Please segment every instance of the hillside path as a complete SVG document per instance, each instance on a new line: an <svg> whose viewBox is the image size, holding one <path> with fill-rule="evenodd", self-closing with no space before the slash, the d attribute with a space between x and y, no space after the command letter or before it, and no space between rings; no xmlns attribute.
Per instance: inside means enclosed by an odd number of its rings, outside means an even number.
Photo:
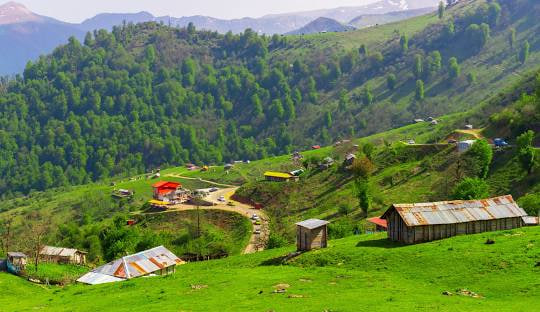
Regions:
<svg viewBox="0 0 540 312"><path fill-rule="evenodd" d="M456 130L455 132L464 134L468 134L473 136L477 139L481 139L484 137L479 133L483 130L481 129L464 129L460 130Z"/></svg>
<svg viewBox="0 0 540 312"><path fill-rule="evenodd" d="M180 175L174 174L167 174L166 177L172 177L182 179L190 180L194 180L203 182L214 185L228 188L235 187L235 186L227 184L224 184L208 180L205 180L200 178L188 177Z"/></svg>

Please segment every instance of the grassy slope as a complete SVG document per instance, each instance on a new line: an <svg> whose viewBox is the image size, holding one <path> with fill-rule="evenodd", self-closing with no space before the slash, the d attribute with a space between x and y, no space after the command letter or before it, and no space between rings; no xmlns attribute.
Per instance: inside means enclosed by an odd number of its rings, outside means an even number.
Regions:
<svg viewBox="0 0 540 312"><path fill-rule="evenodd" d="M414 118L432 116L438 116L465 111L474 107L493 96L493 90L502 90L518 82L540 63L540 52L535 48L531 49L530 57L525 66L519 64L516 60L516 51L508 46L507 31L500 28L493 29L488 44L477 54L461 57L462 49L467 50L471 47L448 47L440 50L443 57L443 70L434 77L425 82L426 99L420 102L414 101L415 89L415 79L412 75L414 55L418 53L425 55L431 51L420 51L424 40L422 31L436 24L446 24L457 15L462 15L465 10L474 8L486 1L480 0L459 4L448 10L444 19L440 21L434 13L408 20L351 32L335 34L317 34L292 38L293 49L273 51L273 58L290 60L299 57L306 57L310 59L323 59L352 50L357 50L361 44L366 44L372 52L385 51L398 44L400 34L407 34L410 39L410 49L407 55L393 61L391 65L371 78L355 75L346 76L330 91L321 95L321 105L311 105L293 126L293 133L304 133L305 125L312 125L315 120L323 119L324 114L328 111L332 111L335 118L340 120L339 125L329 129L331 137L349 136L343 125L358 126L357 121L362 120L368 123L365 128L356 130L364 134L374 133L382 130L404 125ZM358 95L367 84L372 89L376 100L370 107L365 107L358 103L352 103L346 113L342 114L336 109L339 90L346 89L349 96ZM535 35L539 27L529 18L522 17L511 21L505 28L515 27L518 31L518 46L528 39L533 47L539 45ZM453 56L458 56L462 71L459 79L453 83L449 80L446 70L448 59ZM398 78L398 87L390 92L386 86L386 77L387 73L395 73ZM467 84L466 75L473 72L477 77L477 82L472 85Z"/></svg>
<svg viewBox="0 0 540 312"><path fill-rule="evenodd" d="M188 264L178 268L177 273L167 277L144 278L122 283L90 287L82 285L74 285L63 288L36 286L14 276L0 274L0 284L3 290L0 306L9 311L24 311L32 309L47 311L91 311L100 310L131 311L146 311L159 307L163 311L260 311L264 310L287 311L357 311L361 310L380 311L402 311L425 310L452 311L529 311L540 303L540 285L537 279L540 269L534 265L540 260L538 245L540 240L540 227L457 237L442 241L404 247L387 242L383 234L356 236L330 242L329 249L304 254L287 265L274 265L277 259L293 249L292 247L214 261ZM485 297L480 299L463 296L444 296L442 292L466 288ZM272 294L276 284L286 284L290 286L285 294ZM495 245L484 245L486 238L494 239Z"/></svg>

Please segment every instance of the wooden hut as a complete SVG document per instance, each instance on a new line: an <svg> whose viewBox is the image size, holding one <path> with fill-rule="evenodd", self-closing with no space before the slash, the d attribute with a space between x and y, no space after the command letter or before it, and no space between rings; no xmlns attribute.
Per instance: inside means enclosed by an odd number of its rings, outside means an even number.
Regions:
<svg viewBox="0 0 540 312"><path fill-rule="evenodd" d="M314 249L323 248L327 248L327 242L328 232L327 225L330 223L327 221L315 219L311 219L297 223L297 251L308 251Z"/></svg>
<svg viewBox="0 0 540 312"><path fill-rule="evenodd" d="M45 262L57 263L62 264L73 264L82 265L86 264L86 252L75 249L70 248L56 247L48 246L44 246L40 251L39 255L41 260Z"/></svg>
<svg viewBox="0 0 540 312"><path fill-rule="evenodd" d="M442 239L462 234L473 234L491 231L514 229L524 225L523 217L527 215L525 211L517 205L511 195L482 200L456 201L410 204L396 204L386 211L382 218L388 221L388 236L389 240L411 244Z"/></svg>

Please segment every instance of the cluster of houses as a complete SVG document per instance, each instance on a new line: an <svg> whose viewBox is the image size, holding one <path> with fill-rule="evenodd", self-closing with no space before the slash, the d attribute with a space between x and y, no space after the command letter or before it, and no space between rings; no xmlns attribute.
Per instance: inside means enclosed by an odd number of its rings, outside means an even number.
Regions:
<svg viewBox="0 0 540 312"><path fill-rule="evenodd" d="M92 285L123 281L143 276L167 275L175 272L176 266L186 263L163 246L159 246L154 248L131 255L126 256L99 267L87 273L78 279L78 282ZM39 261L50 263L65 264L86 265L86 252L75 249L49 246L44 246L39 253ZM20 252L8 252L6 260L0 261L0 269L17 275L24 271L28 262L28 256Z"/></svg>
<svg viewBox="0 0 540 312"><path fill-rule="evenodd" d="M63 264L86 265L86 252L76 249L59 247L45 246L39 250L39 260L43 262ZM24 271L28 262L28 256L21 252L8 252L6 259L0 261L0 271L6 271L13 274L19 274Z"/></svg>

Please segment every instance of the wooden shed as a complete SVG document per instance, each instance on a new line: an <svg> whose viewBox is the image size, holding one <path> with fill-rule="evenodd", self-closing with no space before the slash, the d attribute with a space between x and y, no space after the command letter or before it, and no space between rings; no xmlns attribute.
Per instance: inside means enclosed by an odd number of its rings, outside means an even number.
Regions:
<svg viewBox="0 0 540 312"><path fill-rule="evenodd" d="M393 241L412 244L442 239L462 234L473 234L491 231L505 230L517 228L524 226L523 217L528 214L521 208L517 204L510 195L483 200L455 201L409 204L394 204L381 218L387 220L388 228L388 238Z"/></svg>
<svg viewBox="0 0 540 312"><path fill-rule="evenodd" d="M314 249L323 248L327 248L327 242L328 232L327 225L330 223L327 221L315 219L311 219L297 223L297 251L308 251Z"/></svg>
<svg viewBox="0 0 540 312"><path fill-rule="evenodd" d="M58 247L48 246L44 246L40 251L39 255L41 260L46 262L64 264L73 264L82 265L86 264L86 252L80 250L69 248Z"/></svg>
<svg viewBox="0 0 540 312"><path fill-rule="evenodd" d="M267 181L276 182L288 182L292 181L295 182L299 180L298 176L291 175L290 173L276 172L268 171L264 173L264 176Z"/></svg>

